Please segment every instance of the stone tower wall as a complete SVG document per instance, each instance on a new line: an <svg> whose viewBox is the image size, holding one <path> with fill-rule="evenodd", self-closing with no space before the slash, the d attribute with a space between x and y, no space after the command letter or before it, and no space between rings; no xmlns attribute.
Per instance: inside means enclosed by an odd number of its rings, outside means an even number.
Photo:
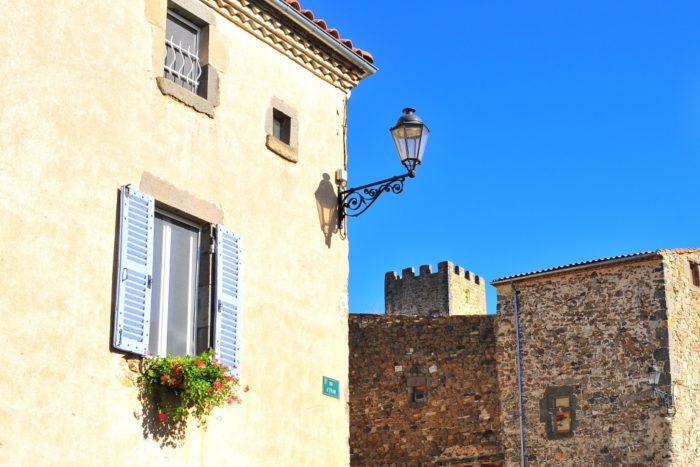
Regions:
<svg viewBox="0 0 700 467"><path fill-rule="evenodd" d="M387 272L385 276L385 311L387 315L437 316L486 314L485 282L482 278L448 261L438 262L438 271L433 274L431 265L421 265L417 276L413 267L403 269L401 277L394 271Z"/></svg>

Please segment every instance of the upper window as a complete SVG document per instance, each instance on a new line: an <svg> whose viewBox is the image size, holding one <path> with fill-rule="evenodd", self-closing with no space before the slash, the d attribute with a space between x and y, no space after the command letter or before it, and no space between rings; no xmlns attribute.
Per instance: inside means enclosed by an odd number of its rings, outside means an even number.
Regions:
<svg viewBox="0 0 700 467"><path fill-rule="evenodd" d="M298 115L295 109L284 101L278 98L274 97L266 114L265 126L266 136L266 145L268 149L284 159L294 163L298 162L298 131Z"/></svg>
<svg viewBox="0 0 700 467"><path fill-rule="evenodd" d="M202 69L200 58L201 29L193 23L172 11L168 9L166 27L166 45L164 71L164 77L197 94L200 87L200 80L202 76Z"/></svg>
<svg viewBox="0 0 700 467"><path fill-rule="evenodd" d="M155 208L155 200L152 196L127 187L121 188L118 273L116 277L116 302L114 340L115 348L143 355L148 351L155 354L192 355L214 346L221 361L234 369L238 366L240 353L238 332L240 317L239 271L240 259L240 238L223 226L196 222L164 209Z"/></svg>
<svg viewBox="0 0 700 467"><path fill-rule="evenodd" d="M282 112L277 109L273 109L273 120L272 135L285 144L289 145L291 141L291 118Z"/></svg>
<svg viewBox="0 0 700 467"><path fill-rule="evenodd" d="M691 277L692 284L695 286L700 287L700 266L699 264L694 262L689 262Z"/></svg>
<svg viewBox="0 0 700 467"><path fill-rule="evenodd" d="M216 36L214 15L207 6L196 0L168 0L165 13L164 51L160 43L156 49L163 59L162 76L157 76L156 81L161 92L210 117L214 118L214 109L219 103L218 89L219 85L217 69L208 61L213 56L211 48L213 43L212 37Z"/></svg>

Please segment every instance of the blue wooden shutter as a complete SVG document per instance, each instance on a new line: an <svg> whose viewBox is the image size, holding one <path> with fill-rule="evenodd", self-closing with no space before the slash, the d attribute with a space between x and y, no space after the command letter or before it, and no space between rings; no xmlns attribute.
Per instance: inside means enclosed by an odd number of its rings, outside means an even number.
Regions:
<svg viewBox="0 0 700 467"><path fill-rule="evenodd" d="M114 342L115 348L143 355L148 348L149 340L151 304L151 280L153 265L154 221L154 198L147 194L139 192L127 186L121 187L120 202L119 243L118 272L116 279L116 300Z"/></svg>
<svg viewBox="0 0 700 467"><path fill-rule="evenodd" d="M229 367L235 376L239 376L240 358L240 315L241 311L240 280L240 268L241 258L240 237L223 226L216 225L215 289L214 302L215 307L214 326L214 348L221 361Z"/></svg>

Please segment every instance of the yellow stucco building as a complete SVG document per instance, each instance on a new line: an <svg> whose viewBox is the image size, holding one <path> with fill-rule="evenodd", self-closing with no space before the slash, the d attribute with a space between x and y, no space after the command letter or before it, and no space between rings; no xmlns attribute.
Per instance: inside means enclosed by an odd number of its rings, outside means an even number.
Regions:
<svg viewBox="0 0 700 467"><path fill-rule="evenodd" d="M348 366L347 317L348 244L334 226L335 170L345 168L346 103L350 89L375 70L371 57L291 0L155 0L64 2L0 2L3 13L0 114L0 253L3 375L0 385L0 465L233 465L250 466L303 465L335 466L349 464L347 389ZM215 409L205 430L190 423L185 437L174 443L161 435L157 421L141 405L137 380L141 353L193 353L214 345L250 388L241 404ZM339 380L339 398L322 395L323 376Z"/></svg>

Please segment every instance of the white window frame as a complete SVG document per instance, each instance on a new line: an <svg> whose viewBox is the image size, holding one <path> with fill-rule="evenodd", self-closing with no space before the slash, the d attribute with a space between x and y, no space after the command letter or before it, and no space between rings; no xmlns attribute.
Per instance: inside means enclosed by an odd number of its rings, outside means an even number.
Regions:
<svg viewBox="0 0 700 467"><path fill-rule="evenodd" d="M177 215L167 210L156 207L155 211L157 220L159 215L176 221L189 226L197 230L197 235L195 245L190 244L190 253L195 259L195 265L192 273L188 279L188 298L187 327L181 332L187 336L186 345L186 354L191 356L195 353L197 345L196 338L196 328L195 324L198 314L206 311L198 309L198 280L201 261L201 247L202 233L204 226ZM167 229L167 235L164 230L163 247L161 254L161 264L153 264L154 272L156 267L160 267L160 301L156 304L154 296L151 309L151 319L153 319L154 313L158 312L158 348L150 349L152 353L163 356L167 354L168 335L169 301L170 279L173 274L163 274L163 271L170 271L170 255L165 253L171 250L171 239L170 228ZM210 314L212 310L205 310ZM173 331L180 333L180 329Z"/></svg>

